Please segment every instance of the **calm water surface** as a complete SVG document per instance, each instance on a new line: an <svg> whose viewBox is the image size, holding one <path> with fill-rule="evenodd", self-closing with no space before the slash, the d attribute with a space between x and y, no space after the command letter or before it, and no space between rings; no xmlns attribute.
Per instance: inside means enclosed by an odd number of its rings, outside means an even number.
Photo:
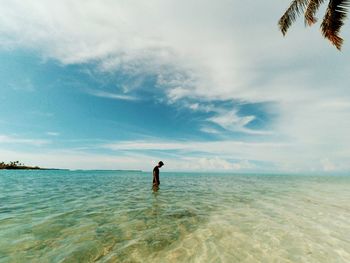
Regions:
<svg viewBox="0 0 350 263"><path fill-rule="evenodd" d="M156 194L151 191L152 173L107 171L0 171L0 262L328 262L350 262L350 176L235 175L225 174L205 174L161 173L161 188Z"/></svg>

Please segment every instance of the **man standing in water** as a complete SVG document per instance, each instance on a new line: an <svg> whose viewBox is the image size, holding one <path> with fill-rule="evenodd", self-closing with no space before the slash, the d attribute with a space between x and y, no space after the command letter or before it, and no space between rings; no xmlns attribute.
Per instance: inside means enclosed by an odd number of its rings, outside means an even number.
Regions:
<svg viewBox="0 0 350 263"><path fill-rule="evenodd" d="M160 168L165 164L161 161L159 161L158 165L155 166L153 170L153 190L156 191L159 189L159 183L160 185L159 176L159 168Z"/></svg>

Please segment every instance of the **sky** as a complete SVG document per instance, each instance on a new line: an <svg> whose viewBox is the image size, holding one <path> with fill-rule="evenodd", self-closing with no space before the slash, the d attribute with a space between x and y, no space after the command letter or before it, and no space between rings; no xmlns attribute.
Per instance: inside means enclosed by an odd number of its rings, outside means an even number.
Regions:
<svg viewBox="0 0 350 263"><path fill-rule="evenodd" d="M349 22L340 31L346 40L341 53L321 36L318 22L315 26L305 28L302 17L293 25L285 38L278 29L277 22L289 4L289 0L278 1L194 0L151 0L147 1L121 0L57 0L0 0L0 160L7 162L17 160L29 165L75 169L124 169L151 170L159 160L165 161L164 171L275 172L291 173L324 172L350 172L350 90L349 79L350 67ZM318 15L320 21L323 16L322 9Z"/></svg>

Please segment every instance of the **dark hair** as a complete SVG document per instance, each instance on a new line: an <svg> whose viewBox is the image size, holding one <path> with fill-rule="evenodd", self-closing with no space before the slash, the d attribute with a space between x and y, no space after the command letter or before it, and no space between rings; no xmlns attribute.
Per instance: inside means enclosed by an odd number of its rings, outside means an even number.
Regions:
<svg viewBox="0 0 350 263"><path fill-rule="evenodd" d="M159 161L158 165L162 165L161 166L165 164L161 161Z"/></svg>

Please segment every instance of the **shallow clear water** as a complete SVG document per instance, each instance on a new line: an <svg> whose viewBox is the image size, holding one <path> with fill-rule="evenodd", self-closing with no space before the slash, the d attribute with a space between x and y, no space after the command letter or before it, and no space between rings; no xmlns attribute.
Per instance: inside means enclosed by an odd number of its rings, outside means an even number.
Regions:
<svg viewBox="0 0 350 263"><path fill-rule="evenodd" d="M152 174L136 172L99 171L0 171L0 262L350 262L350 176L328 176L256 175L161 173L161 188L156 194L151 191Z"/></svg>

